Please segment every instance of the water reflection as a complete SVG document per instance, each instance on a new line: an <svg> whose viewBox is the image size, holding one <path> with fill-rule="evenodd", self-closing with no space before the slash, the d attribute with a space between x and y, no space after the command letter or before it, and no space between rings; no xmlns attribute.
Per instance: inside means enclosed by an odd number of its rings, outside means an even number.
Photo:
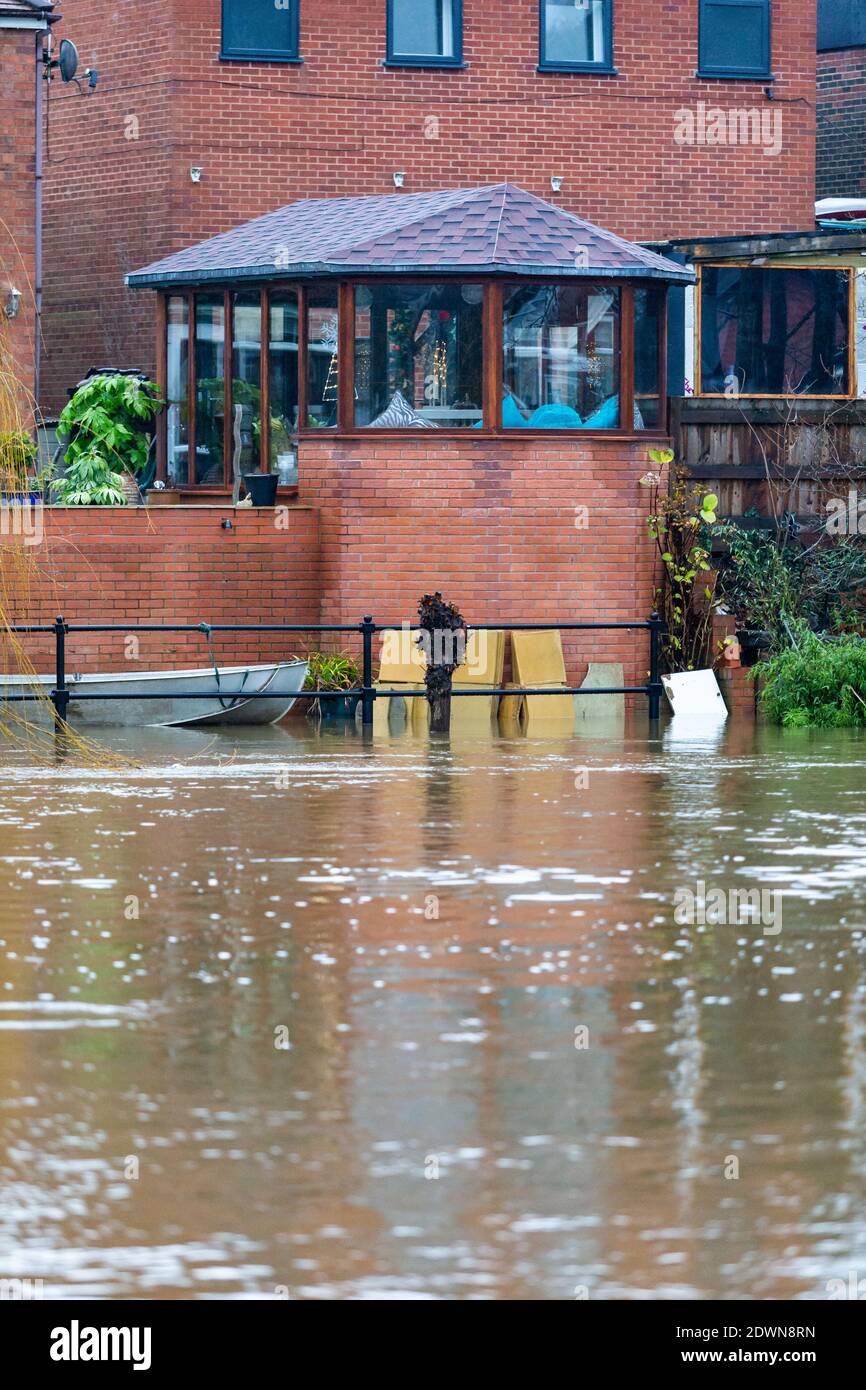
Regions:
<svg viewBox="0 0 866 1390"><path fill-rule="evenodd" d="M3 768L0 927L0 1277L42 1278L51 1296L468 1297L765 1297L824 1298L827 1280L866 1270L866 998L864 744L858 735L743 729L647 737L644 723L569 739L366 743L349 730L312 737L303 723L226 736L166 730L116 736L145 766L126 774L28 769L9 759ZM784 927L676 925L671 907L676 888L701 880L784 891Z"/></svg>

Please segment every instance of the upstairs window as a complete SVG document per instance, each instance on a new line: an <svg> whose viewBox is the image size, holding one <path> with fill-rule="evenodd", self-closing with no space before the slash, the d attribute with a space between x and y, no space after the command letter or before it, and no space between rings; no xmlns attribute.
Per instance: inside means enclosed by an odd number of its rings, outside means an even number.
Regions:
<svg viewBox="0 0 866 1390"><path fill-rule="evenodd" d="M251 61L282 62L299 61L299 0L222 0L222 58Z"/></svg>
<svg viewBox="0 0 866 1390"><path fill-rule="evenodd" d="M610 70L612 66L612 0L540 0L540 68L550 70Z"/></svg>
<svg viewBox="0 0 866 1390"><path fill-rule="evenodd" d="M388 64L417 66L462 66L462 0L388 0L387 26L388 30L387 58Z"/></svg>
<svg viewBox="0 0 866 1390"><path fill-rule="evenodd" d="M699 27L699 76L723 78L767 78L771 77L770 0L700 0Z"/></svg>

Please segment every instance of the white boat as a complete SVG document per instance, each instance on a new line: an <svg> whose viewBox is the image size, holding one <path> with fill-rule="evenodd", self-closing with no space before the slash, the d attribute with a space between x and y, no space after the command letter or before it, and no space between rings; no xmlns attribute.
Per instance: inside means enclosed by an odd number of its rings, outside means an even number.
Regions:
<svg viewBox="0 0 866 1390"><path fill-rule="evenodd" d="M67 685L70 695L66 720L73 726L137 725L141 726L264 725L276 723L289 712L307 677L308 665L304 660L277 663L162 671L67 676ZM48 697L56 684L55 676L0 675L0 704L10 696L28 694L35 686ZM10 703L5 707L41 724L51 717L51 705L45 700ZM123 699L97 698L114 694L132 697ZM192 695L200 698L177 698Z"/></svg>

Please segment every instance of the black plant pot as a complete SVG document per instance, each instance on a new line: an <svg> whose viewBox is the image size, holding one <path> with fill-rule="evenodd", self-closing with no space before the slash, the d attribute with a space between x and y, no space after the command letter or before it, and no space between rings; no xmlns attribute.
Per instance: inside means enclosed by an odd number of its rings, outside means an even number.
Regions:
<svg viewBox="0 0 866 1390"><path fill-rule="evenodd" d="M354 719L356 707L359 701L357 696L347 698L323 699L319 706L322 720L326 722L335 722Z"/></svg>
<svg viewBox="0 0 866 1390"><path fill-rule="evenodd" d="M254 507L275 507L279 479L276 473L258 473L243 474L243 480L246 491L251 500Z"/></svg>

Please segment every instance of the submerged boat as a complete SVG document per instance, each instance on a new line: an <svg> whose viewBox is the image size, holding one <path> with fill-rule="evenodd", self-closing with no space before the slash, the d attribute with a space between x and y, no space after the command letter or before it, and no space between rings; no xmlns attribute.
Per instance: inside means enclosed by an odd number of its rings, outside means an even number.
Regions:
<svg viewBox="0 0 866 1390"><path fill-rule="evenodd" d="M149 672L75 675L66 678L70 696L66 720L73 726L138 725L156 726L263 725L276 723L289 712L306 679L309 664L301 660L277 663ZM0 675L0 706L12 696L27 695L36 685L48 698L56 683L55 675L36 676ZM51 718L51 707L45 700L9 703L6 708L20 711L23 716L42 723Z"/></svg>

